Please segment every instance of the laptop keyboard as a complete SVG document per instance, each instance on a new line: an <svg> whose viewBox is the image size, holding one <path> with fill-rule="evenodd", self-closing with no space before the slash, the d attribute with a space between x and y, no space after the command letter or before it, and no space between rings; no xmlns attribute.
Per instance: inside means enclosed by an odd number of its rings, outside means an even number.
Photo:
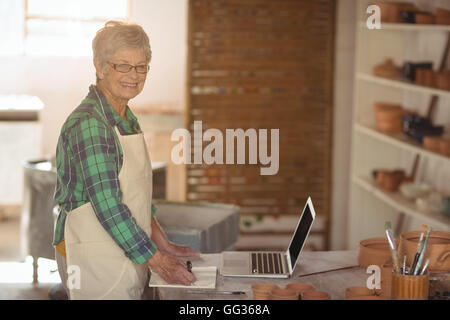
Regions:
<svg viewBox="0 0 450 320"><path fill-rule="evenodd" d="M272 253L260 252L251 253L252 273L267 274L279 274L283 273L282 257L282 253Z"/></svg>

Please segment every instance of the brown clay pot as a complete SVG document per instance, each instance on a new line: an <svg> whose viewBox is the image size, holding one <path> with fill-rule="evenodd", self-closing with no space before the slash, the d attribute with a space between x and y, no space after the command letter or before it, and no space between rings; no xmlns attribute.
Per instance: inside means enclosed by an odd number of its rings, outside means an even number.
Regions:
<svg viewBox="0 0 450 320"><path fill-rule="evenodd" d="M390 134L402 133L402 124L403 126L402 119L404 113L402 109L392 108L384 108L378 110L375 114L376 125L376 129L382 132Z"/></svg>
<svg viewBox="0 0 450 320"><path fill-rule="evenodd" d="M415 20L417 24L435 24L435 16L431 14L427 13L415 13Z"/></svg>
<svg viewBox="0 0 450 320"><path fill-rule="evenodd" d="M445 25L450 25L450 10L448 10L441 8L437 8L436 11L436 24Z"/></svg>
<svg viewBox="0 0 450 320"><path fill-rule="evenodd" d="M407 181L409 178L405 176L405 172L402 170L378 170L376 180L376 182L379 187L391 192L393 192L397 191L401 183Z"/></svg>
<svg viewBox="0 0 450 320"><path fill-rule="evenodd" d="M369 295L371 296L356 296L348 300L391 300L387 297L383 296Z"/></svg>
<svg viewBox="0 0 450 320"><path fill-rule="evenodd" d="M382 292L379 290L369 289L366 287L350 287L346 289L346 299L351 300L358 297L365 296L369 296L376 297Z"/></svg>
<svg viewBox="0 0 450 320"><path fill-rule="evenodd" d="M389 103L383 102L375 102L373 106L374 110L375 115L376 114L380 111L393 110L402 110L402 106L398 104Z"/></svg>
<svg viewBox="0 0 450 320"><path fill-rule="evenodd" d="M394 2L378 1L374 3L380 7L381 21L391 23L399 23L403 22L401 15L401 11L416 11L417 9L412 3Z"/></svg>
<svg viewBox="0 0 450 320"><path fill-rule="evenodd" d="M279 288L278 286L271 283L256 283L252 285L253 295L253 299L256 300L270 300L271 298L271 291Z"/></svg>
<svg viewBox="0 0 450 320"><path fill-rule="evenodd" d="M287 289L294 290L299 296L300 298L303 294L303 293L311 290L315 290L313 286L305 283L291 283L286 286Z"/></svg>
<svg viewBox="0 0 450 320"><path fill-rule="evenodd" d="M399 68L393 63L392 59L386 59L384 63L377 65L373 68L373 71L374 75L381 77L390 78L398 78L400 74L400 68Z"/></svg>
<svg viewBox="0 0 450 320"><path fill-rule="evenodd" d="M437 72L435 76L436 80L435 83L437 88L444 90L450 90L450 72L448 71L445 71L441 72Z"/></svg>
<svg viewBox="0 0 450 320"><path fill-rule="evenodd" d="M439 153L440 151L440 142L442 139L442 137L436 136L425 136L423 139L423 145L425 149L431 151Z"/></svg>
<svg viewBox="0 0 450 320"><path fill-rule="evenodd" d="M378 237L376 238L371 238L363 240L359 243L358 254L358 263L361 267L366 268L371 265L376 265L381 266L393 263L387 239L384 237ZM398 243L398 240L395 241Z"/></svg>
<svg viewBox="0 0 450 320"><path fill-rule="evenodd" d="M312 290L305 292L302 296L302 300L329 300L331 299L330 295L326 292L313 290Z"/></svg>
<svg viewBox="0 0 450 320"><path fill-rule="evenodd" d="M450 157L450 138L442 138L439 143L439 152L443 155Z"/></svg>
<svg viewBox="0 0 450 320"><path fill-rule="evenodd" d="M428 267L428 272L450 272L450 232L440 231L432 231L429 238L423 262L428 258L430 259ZM400 238L400 256L407 255L407 264L411 265L416 251L418 242L420 238L421 231L411 231L402 234Z"/></svg>
<svg viewBox="0 0 450 320"><path fill-rule="evenodd" d="M271 291L271 299L274 300L298 300L299 298L299 296L297 292L293 290L284 288L279 288Z"/></svg>

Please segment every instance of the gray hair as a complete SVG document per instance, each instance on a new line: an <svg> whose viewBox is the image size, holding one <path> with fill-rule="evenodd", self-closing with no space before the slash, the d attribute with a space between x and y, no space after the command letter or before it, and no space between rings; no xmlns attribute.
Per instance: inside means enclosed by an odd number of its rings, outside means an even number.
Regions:
<svg viewBox="0 0 450 320"><path fill-rule="evenodd" d="M117 52L124 49L142 49L146 57L148 64L151 60L152 54L148 37L142 27L136 24L128 23L117 21L109 21L105 23L104 27L97 31L96 35L92 42L92 46L94 58L96 58L100 64L102 69L104 69L108 60Z"/></svg>

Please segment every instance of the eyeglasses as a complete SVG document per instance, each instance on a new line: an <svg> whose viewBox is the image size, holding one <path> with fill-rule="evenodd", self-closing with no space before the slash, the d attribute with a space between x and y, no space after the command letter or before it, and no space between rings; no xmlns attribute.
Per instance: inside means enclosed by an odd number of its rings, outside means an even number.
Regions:
<svg viewBox="0 0 450 320"><path fill-rule="evenodd" d="M122 73L126 73L130 72L133 68L135 69L137 73L144 74L146 74L149 70L149 65L139 65L135 66L127 64L113 64L115 63L108 62L114 69L115 70Z"/></svg>

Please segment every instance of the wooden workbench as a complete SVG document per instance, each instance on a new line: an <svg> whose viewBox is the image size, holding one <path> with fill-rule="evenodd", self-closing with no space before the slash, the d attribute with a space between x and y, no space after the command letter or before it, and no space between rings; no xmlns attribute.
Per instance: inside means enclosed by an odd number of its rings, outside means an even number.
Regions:
<svg viewBox="0 0 450 320"><path fill-rule="evenodd" d="M298 263L291 278L287 279L224 277L218 271L215 290L195 290L196 293L192 293L192 290L181 288L158 288L158 293L160 298L166 300L237 300L241 299L248 300L254 299L251 287L255 282L270 282L278 285L282 287L290 283L297 282L301 282L310 284L314 286L316 290L329 292L331 299L345 299L345 291L347 287L356 286L366 286L367 279L371 274L366 273L365 269L357 266L357 251L328 251L324 252L302 252ZM196 266L205 265L210 266L214 265L219 267L220 263L220 254L209 254L201 256L203 261L193 261ZM246 295L237 295L219 294L214 291L244 291ZM316 274L316 273L338 268L348 268L346 269Z"/></svg>

